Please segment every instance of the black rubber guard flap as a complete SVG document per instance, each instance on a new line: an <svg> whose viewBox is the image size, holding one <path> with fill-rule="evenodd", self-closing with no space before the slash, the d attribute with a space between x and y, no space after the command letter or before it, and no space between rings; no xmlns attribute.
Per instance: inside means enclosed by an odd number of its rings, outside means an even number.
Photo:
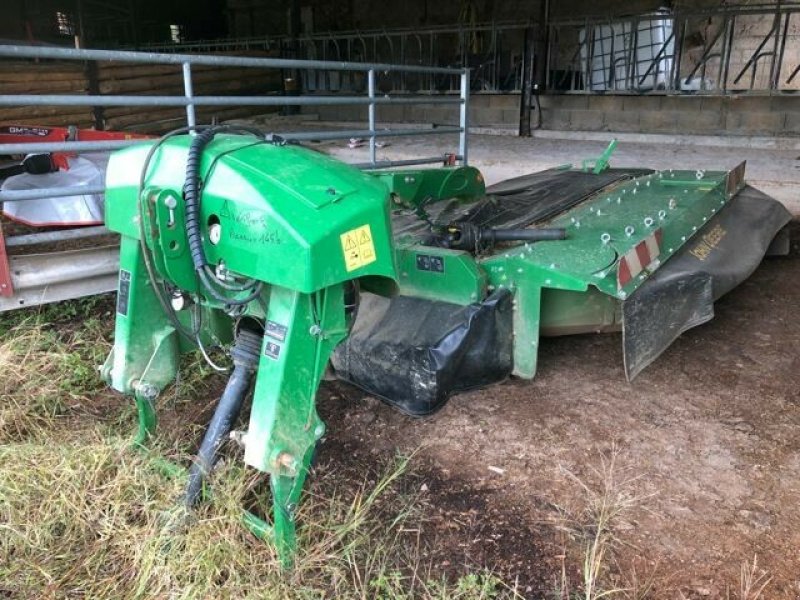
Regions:
<svg viewBox="0 0 800 600"><path fill-rule="evenodd" d="M500 382L511 374L512 366L512 294L506 290L498 290L483 302L464 306L443 302L403 296L388 298L363 293L357 318L350 336L335 351L332 360L337 377L354 384L405 413L417 416L429 415L442 407L451 394Z"/></svg>
<svg viewBox="0 0 800 600"><path fill-rule="evenodd" d="M778 201L747 185L666 263L623 303L623 349L626 374L630 381L653 361L684 331L709 321L714 315L714 302L749 277L758 266L766 254L770 253L773 240L784 242L775 237L791 219L790 213ZM778 242L774 247L789 247Z"/></svg>

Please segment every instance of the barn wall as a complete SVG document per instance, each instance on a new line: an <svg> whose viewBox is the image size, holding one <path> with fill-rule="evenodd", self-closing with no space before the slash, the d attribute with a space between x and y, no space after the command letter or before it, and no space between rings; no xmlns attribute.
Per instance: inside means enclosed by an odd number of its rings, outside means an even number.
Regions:
<svg viewBox="0 0 800 600"><path fill-rule="evenodd" d="M182 95L184 90L179 66L112 63L99 63L91 70L84 63L47 61L33 62L4 62L0 63L0 88L6 94L83 93L96 86L96 93L128 95ZM103 129L144 132L162 132L185 124L185 110L180 107L110 107L97 114L87 107L24 106L0 108L0 125L35 125L92 127L99 123ZM234 68L221 68L194 66L193 71L193 91L199 95L258 95L279 90L281 85L280 73L273 70ZM271 111L269 107L196 107L198 122L209 122L213 119L242 118Z"/></svg>
<svg viewBox="0 0 800 600"><path fill-rule="evenodd" d="M787 136L800 135L800 102L792 96L773 97L621 96L551 95L540 97L542 108L542 129L550 130L680 134L692 135ZM481 94L470 97L470 124L474 127L509 129L516 130L519 123L519 94ZM377 106L377 124L411 122L435 125L455 125L459 122L455 108L432 106ZM305 112L316 114L323 121L359 121L366 124L367 116L366 107L321 106L308 108Z"/></svg>
<svg viewBox="0 0 800 600"><path fill-rule="evenodd" d="M751 85L750 73L746 72L736 80L773 25L772 16L743 16L737 19L727 89L737 93L724 96L665 96L657 94L637 95L610 92L604 95L554 94L540 97L542 125L545 129L592 131L751 135L800 135L800 101L790 96L772 97L768 94L745 96ZM337 25L342 28L352 27L355 22L349 17L355 4L359 17L359 27L370 28L381 22L390 27L410 26L416 18L428 24L452 23L458 20L451 5L421 1L402 4L403 11L388 6L379 12L375 5L357 0L350 0L350 8L328 19L324 15L314 24L317 31ZM505 96L473 95L470 116L471 124L481 127L517 128L519 118L519 95ZM689 26L688 47L680 72L687 76L699 62L704 42L713 38L721 25L721 18L695 19ZM377 113L389 122L418 121L434 123L456 123L454 114L443 107L381 107ZM532 18L538 13L538 2L516 2L507 3L474 2L479 21ZM794 18L788 31L783 77L784 88L800 92L800 75L789 85L785 84L786 77L800 62L800 18ZM563 0L552 4L553 20L598 14L598 3L585 0ZM664 2L645 0L612 0L601 3L603 14L640 14L663 6ZM313 108L324 120L360 119L360 110L341 107ZM765 64L754 73L753 88L766 88L769 71ZM568 68L567 59L555 55L552 59L553 68ZM706 66L709 80L719 69L719 62L709 61ZM718 0L693 3L693 7L718 6ZM565 55L574 56L574 46L565 45ZM572 32L577 43L577 27ZM410 6L416 6L418 10L405 10Z"/></svg>

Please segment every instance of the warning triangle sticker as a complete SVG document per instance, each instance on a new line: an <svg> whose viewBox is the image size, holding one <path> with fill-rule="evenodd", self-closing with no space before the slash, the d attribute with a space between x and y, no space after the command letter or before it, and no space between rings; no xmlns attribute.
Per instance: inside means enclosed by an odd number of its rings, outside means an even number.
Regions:
<svg viewBox="0 0 800 600"><path fill-rule="evenodd" d="M376 256L369 224L366 224L341 234L340 238L344 261L346 270L349 272L369 264L376 260Z"/></svg>

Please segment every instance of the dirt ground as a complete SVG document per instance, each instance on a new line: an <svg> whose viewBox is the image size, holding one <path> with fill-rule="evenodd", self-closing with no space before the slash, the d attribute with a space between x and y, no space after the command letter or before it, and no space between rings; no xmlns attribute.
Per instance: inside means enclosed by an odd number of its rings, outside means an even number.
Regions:
<svg viewBox="0 0 800 600"><path fill-rule="evenodd" d="M557 522L565 507L579 503L584 492L576 481L592 482L603 456L618 455L616 476L638 500L617 529L620 540L613 569L622 582L653 577L657 598L739 598L742 563L754 560L773 577L762 598L800 598L800 324L795 315L800 289L800 225L793 223L793 256L768 259L748 281L716 304L716 319L685 334L631 384L623 376L620 335L576 336L543 340L538 373L533 381L512 380L495 387L454 397L437 415L419 420L405 416L342 382L324 385L319 408L330 432L322 448L323 460L347 461L351 467L400 450L406 452L420 447L418 481L435 516L437 548L443 566L486 566L519 583L526 596L537 597L552 593L566 547ZM570 569L582 560L573 554L565 559Z"/></svg>

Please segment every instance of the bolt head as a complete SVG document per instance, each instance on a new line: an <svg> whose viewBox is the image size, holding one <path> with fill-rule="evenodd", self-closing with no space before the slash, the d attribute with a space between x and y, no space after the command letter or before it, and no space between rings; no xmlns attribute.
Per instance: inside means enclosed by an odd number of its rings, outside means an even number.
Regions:
<svg viewBox="0 0 800 600"><path fill-rule="evenodd" d="M210 226L208 231L209 237L209 242L213 245L217 245L221 241L222 233L222 228L220 224L215 223Z"/></svg>
<svg viewBox="0 0 800 600"><path fill-rule="evenodd" d="M171 298L170 303L174 311L178 312L184 309L186 305L186 298L181 294L176 294Z"/></svg>
<svg viewBox="0 0 800 600"><path fill-rule="evenodd" d="M298 461L293 455L288 452L283 451L279 454L276 460L277 466L283 469L291 475L296 474L298 466Z"/></svg>

